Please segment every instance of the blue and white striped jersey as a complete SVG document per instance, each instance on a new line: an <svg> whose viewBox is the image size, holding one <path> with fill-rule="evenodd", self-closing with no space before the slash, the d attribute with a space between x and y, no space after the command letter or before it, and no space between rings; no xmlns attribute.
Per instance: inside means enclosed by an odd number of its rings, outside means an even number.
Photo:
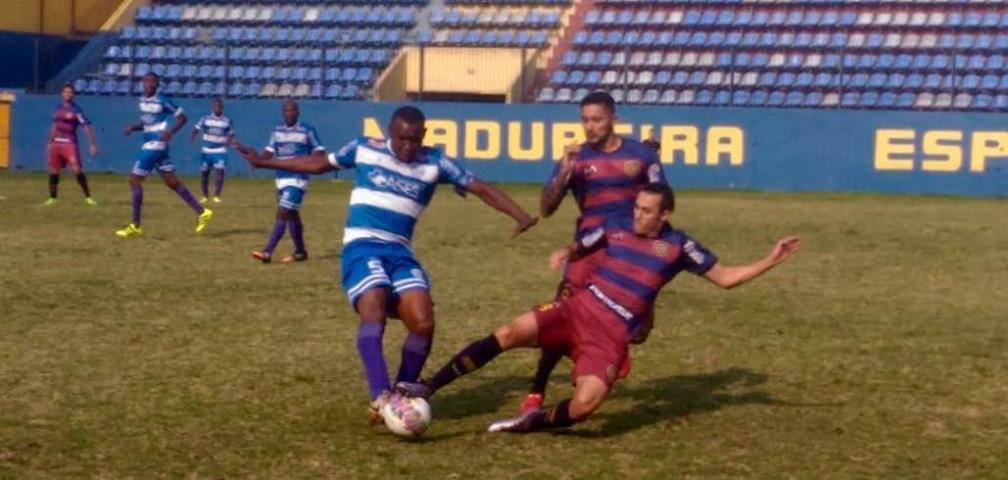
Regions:
<svg viewBox="0 0 1008 480"><path fill-rule="evenodd" d="M193 128L201 133L202 143L202 153L225 153L229 139L234 133L232 126L232 121L224 115L218 116L212 114L204 116L195 124Z"/></svg>
<svg viewBox="0 0 1008 480"><path fill-rule="evenodd" d="M450 183L461 189L466 189L474 178L472 174L444 155L439 148L422 147L413 161L403 162L397 159L387 141L361 137L344 146L337 152L328 154L329 163L339 169L356 168L355 186L351 194L349 212L343 239L344 245L359 240L366 240L395 243L410 247L415 225L420 215L430 202L439 183Z"/></svg>
<svg viewBox="0 0 1008 480"><path fill-rule="evenodd" d="M143 150L167 150L167 144L159 139L162 133L169 130L169 118L183 114L183 109L179 107L168 97L157 92L152 97L140 97L139 102L140 119L143 126Z"/></svg>
<svg viewBox="0 0 1008 480"><path fill-rule="evenodd" d="M272 133L268 144L264 149L274 154L275 158L280 160L309 155L317 151L325 151L315 129L309 125L299 122L292 126L282 124L277 126ZM281 188L292 186L306 190L309 179L309 175L288 172L281 170L276 170L276 187Z"/></svg>

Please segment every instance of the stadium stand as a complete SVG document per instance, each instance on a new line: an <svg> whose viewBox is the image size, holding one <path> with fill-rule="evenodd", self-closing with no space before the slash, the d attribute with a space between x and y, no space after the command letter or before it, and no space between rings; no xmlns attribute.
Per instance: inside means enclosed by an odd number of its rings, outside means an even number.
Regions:
<svg viewBox="0 0 1008 480"><path fill-rule="evenodd" d="M562 40L537 102L576 102L594 88L608 90L620 101L648 104L871 108L1002 109L1008 107L1008 72L1004 56L1008 45L1008 9L1004 2L956 1L842 1L834 0L784 1L668 1L596 0L579 21L585 26Z"/></svg>
<svg viewBox="0 0 1008 480"><path fill-rule="evenodd" d="M162 76L168 93L185 96L281 97L290 96L348 100L370 98L374 83L403 46L524 48L545 51L540 78L526 100L548 103L576 102L595 88L610 91L618 101L635 104L837 108L1004 110L1008 105L1008 5L1004 1L926 0L676 0L509 0L502 2L483 0L386 0L377 5L359 0L312 0L284 3L251 0L204 2L174 0L139 9L134 24L123 29L115 43L106 49L100 69L75 83L83 92L110 95L136 94L140 76L152 70Z"/></svg>
<svg viewBox="0 0 1008 480"><path fill-rule="evenodd" d="M138 78L151 71L161 75L167 93L183 96L228 95L238 97L314 97L336 99L357 99L389 62L403 41L404 34L414 25L416 1L385 1L382 6L358 5L330 2L304 2L293 5L244 1L238 2L163 2L139 9L135 25L123 28L117 42L105 51L100 81L80 79L75 84L87 93L110 94L134 94L140 89Z"/></svg>

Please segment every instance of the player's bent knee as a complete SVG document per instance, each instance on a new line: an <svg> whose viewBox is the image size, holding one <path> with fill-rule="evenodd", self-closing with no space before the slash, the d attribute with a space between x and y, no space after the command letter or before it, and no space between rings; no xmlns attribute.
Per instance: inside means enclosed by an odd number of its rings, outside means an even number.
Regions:
<svg viewBox="0 0 1008 480"><path fill-rule="evenodd" d="M608 392L608 387L602 380L590 375L578 377L577 381L578 385L570 404L570 415L574 418L580 420L592 414L602 403L606 397Z"/></svg>

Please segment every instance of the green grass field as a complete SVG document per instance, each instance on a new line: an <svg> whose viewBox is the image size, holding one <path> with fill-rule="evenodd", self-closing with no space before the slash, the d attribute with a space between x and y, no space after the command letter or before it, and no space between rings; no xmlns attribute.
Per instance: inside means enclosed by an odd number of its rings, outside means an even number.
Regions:
<svg viewBox="0 0 1008 480"><path fill-rule="evenodd" d="M93 176L99 209L87 209L72 178L65 175L57 208L38 207L47 195L44 175L0 174L0 478L726 478L1008 478L1008 250L1004 200L828 194L772 194L741 192L682 192L675 221L731 263L763 256L777 237L795 232L805 238L805 248L788 263L752 284L725 292L687 274L670 284L658 302L656 328L647 344L634 348L634 370L591 421L563 433L516 436L483 433L489 421L515 412L537 358L532 351L514 351L434 397L435 422L422 440L406 442L365 421L367 395L355 347L356 320L338 287L339 242L349 184L315 181L303 207L311 261L295 265L261 265L248 255L264 242L276 205L269 180L230 180L207 235L196 237L192 212L156 179L148 183L144 238L123 241L112 234L130 218L125 177ZM570 203L519 240L509 240L511 221L474 199L462 200L443 188L419 225L416 250L433 278L438 327L429 372L465 344L550 296L559 277L546 269L547 253L569 239L575 212ZM394 372L404 328L391 322L385 348ZM566 361L554 376L548 396L555 401L569 393ZM525 186L507 188L524 206L535 208L538 190ZM285 238L277 254L292 248Z"/></svg>

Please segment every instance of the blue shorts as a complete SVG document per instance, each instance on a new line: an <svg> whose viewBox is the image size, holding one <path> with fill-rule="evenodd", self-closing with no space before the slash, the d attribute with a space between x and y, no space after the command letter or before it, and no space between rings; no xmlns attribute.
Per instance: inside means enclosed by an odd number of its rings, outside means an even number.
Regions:
<svg viewBox="0 0 1008 480"><path fill-rule="evenodd" d="M429 280L426 273L409 248L398 244L362 240L357 240L343 247L341 262L342 286L348 297L351 306L355 307L357 299L366 292L374 288L391 287L390 304L394 304L402 293L415 289L430 290Z"/></svg>
<svg viewBox="0 0 1008 480"><path fill-rule="evenodd" d="M211 168L221 170L226 169L227 153L201 153L201 171L204 172L209 171Z"/></svg>
<svg viewBox="0 0 1008 480"><path fill-rule="evenodd" d="M277 190L278 204L281 208L292 210L299 210L303 202L305 191L299 188L292 186L288 186Z"/></svg>
<svg viewBox="0 0 1008 480"><path fill-rule="evenodd" d="M175 171L175 167L169 157L168 150L144 150L140 151L138 158L133 167L132 173L139 176L146 176L155 170L161 173L169 173Z"/></svg>

